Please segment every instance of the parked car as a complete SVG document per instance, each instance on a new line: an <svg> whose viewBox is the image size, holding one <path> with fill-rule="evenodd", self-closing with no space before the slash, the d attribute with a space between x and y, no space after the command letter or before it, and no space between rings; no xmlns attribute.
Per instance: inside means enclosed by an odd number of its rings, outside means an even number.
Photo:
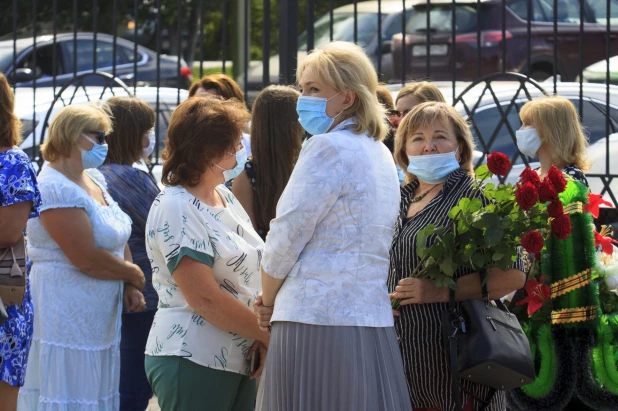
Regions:
<svg viewBox="0 0 618 411"><path fill-rule="evenodd" d="M602 60L586 68L583 72L583 81L586 82L602 83L606 83L607 79L606 75L607 71L607 60ZM609 81L610 84L618 85L618 55L609 59L609 74L610 72Z"/></svg>
<svg viewBox="0 0 618 411"><path fill-rule="evenodd" d="M23 122L22 133L23 141L20 147L32 158L36 159L40 157L40 145L47 135L49 126L44 123L48 113L51 109L49 120L63 107L70 104L84 104L92 101L103 102L115 95L120 96L130 94L118 88L111 89L94 86L89 86L85 88L77 88L69 87L63 92L62 97L52 106L54 99L54 89L49 87L37 88L36 92L31 88L17 88L15 94L15 113ZM158 133L158 153L156 147L153 156L161 154L164 144L171 114L180 102L188 99L188 91L174 88L160 88L157 96L157 87L137 87L135 96L144 100L157 112L157 122L154 133Z"/></svg>
<svg viewBox="0 0 618 411"><path fill-rule="evenodd" d="M529 100L523 91L519 91L510 111L509 106L519 89L519 82L492 82L492 87L500 107L488 91L483 92L485 86L483 82L465 94L463 101L455 106L464 117L469 119L474 125L471 129L477 143L475 157L476 167L486 161L486 154L495 150L507 154L513 162L513 168L506 178L505 182L516 183L521 172L526 166L526 160L531 167L536 168L540 166L537 160L527 159L518 151L514 132L521 127L521 122L518 114L522 106ZM606 162L607 144L606 85L590 83L583 83L583 101L582 122L589 139L590 145L588 151L589 157L593 164L588 173L592 192L601 193L604 188L600 175L618 175L618 97L618 86L610 86L609 117L609 149L610 167L608 171ZM557 83L557 94L570 99L579 113L580 107L580 83ZM609 182L613 198L609 193L605 193L605 199L618 205L618 179L614 179ZM453 89L451 82L436 82L448 102L452 102ZM527 89L532 99L542 97L543 91L528 85ZM465 89L468 83L456 83L455 95L459 96ZM473 116L468 115L463 103L470 109L478 104ZM394 98L401 86L389 85ZM553 92L553 85L542 83L548 93ZM501 111L507 113L506 122L501 123Z"/></svg>
<svg viewBox="0 0 618 411"><path fill-rule="evenodd" d="M382 38L381 49L379 44L378 27L378 0L357 2L357 44L363 48L376 68L378 59L381 59L381 79L385 81L393 79L393 72L391 52L391 39L394 34L402 32L403 4L402 0L384 0L380 2ZM354 4L350 4L333 9L333 40L354 42ZM248 100L252 101L263 86L263 65L261 61L251 62L248 74ZM330 12L314 21L314 45L318 46L330 42ZM279 54L270 58L269 63L270 83L279 83ZM298 45L298 64L302 62L308 51L307 46L308 35L305 31L299 36ZM406 21L412 16L412 6L415 1L425 1L423 0L407 0ZM244 85L244 75L240 74L237 80L240 85Z"/></svg>
<svg viewBox="0 0 618 411"><path fill-rule="evenodd" d="M32 37L16 40L16 65L13 66L14 49L12 40L0 41L0 72L4 73L12 84L18 87L51 87L55 76L56 86L62 86L73 79L77 75L94 72L95 54L96 48L96 71L100 72L113 73L115 67L116 76L128 85L189 88L192 81L192 71L182 59L178 69L178 57L174 56L160 55L159 84L157 84L157 53L142 46L137 46L137 51L133 42L117 37L115 48L113 36L101 33L96 35L96 47L93 33L78 33L75 42L73 33L57 34L55 44L51 35L40 36L36 38L36 63L35 59L35 43ZM103 79L93 76L86 79L85 85L103 85ZM137 72L133 71L137 60Z"/></svg>
<svg viewBox="0 0 618 411"><path fill-rule="evenodd" d="M553 0L531 0L531 66L527 68L528 52L528 0L506 0L505 31L503 38L502 25L503 0L436 0L431 0L429 7L426 2L415 4L412 18L406 25L405 48L403 48L403 34L393 35L393 65L395 78L401 77L403 54L406 60L405 74L409 78L426 77L427 39L430 44L430 79L435 80L451 80L453 76L453 58L456 63L455 67L457 80L467 81L474 80L479 76L502 71L503 65L502 43L506 40L506 52L505 59L506 71L527 73L536 80L544 80L554 73L554 47ZM606 1L610 1L612 10L610 34L611 55L618 55L618 20L613 14L618 14L618 0L584 0L583 54L579 54L580 24L580 0L557 0L557 71L563 81L574 81L579 72L579 59L583 59L583 68L606 57ZM454 44L452 37L453 11L455 15L456 27ZM480 70L478 63L478 32L480 32ZM430 26L426 27L429 12Z"/></svg>

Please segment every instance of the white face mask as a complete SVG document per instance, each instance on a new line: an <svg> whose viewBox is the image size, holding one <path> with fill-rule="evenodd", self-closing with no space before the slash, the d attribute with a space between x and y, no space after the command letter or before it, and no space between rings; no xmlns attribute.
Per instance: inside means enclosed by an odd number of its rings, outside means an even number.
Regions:
<svg viewBox="0 0 618 411"><path fill-rule="evenodd" d="M148 146L143 148L143 153L144 157L149 157L152 153L154 150L155 145L156 141L156 136L154 131L148 134L149 141L149 145Z"/></svg>
<svg viewBox="0 0 618 411"><path fill-rule="evenodd" d="M528 129L518 130L516 132L517 145L520 152L525 155L531 158L537 158L537 153L541 146L542 142L535 128L526 128Z"/></svg>

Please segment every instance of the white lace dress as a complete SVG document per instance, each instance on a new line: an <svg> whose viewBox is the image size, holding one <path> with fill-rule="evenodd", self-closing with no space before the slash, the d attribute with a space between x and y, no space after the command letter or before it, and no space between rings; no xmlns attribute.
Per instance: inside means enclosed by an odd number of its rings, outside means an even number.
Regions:
<svg viewBox="0 0 618 411"><path fill-rule="evenodd" d="M30 220L27 226L28 242L28 252L33 263L30 280L32 297L34 304L34 337L28 363L28 370L24 387L20 390L18 410L61 411L96 411L119 410L119 385L120 359L119 348L123 283L119 281L99 280L85 274L75 267L49 235L41 223L40 218ZM97 247L106 249L123 259L125 245L131 233L131 220L118 206L105 189L105 181L102 175L94 169L88 170L88 174L103 190L107 206L103 206L91 198L84 190L50 167L45 167L38 178L42 201L41 211L57 208L81 208L85 210L91 222Z"/></svg>

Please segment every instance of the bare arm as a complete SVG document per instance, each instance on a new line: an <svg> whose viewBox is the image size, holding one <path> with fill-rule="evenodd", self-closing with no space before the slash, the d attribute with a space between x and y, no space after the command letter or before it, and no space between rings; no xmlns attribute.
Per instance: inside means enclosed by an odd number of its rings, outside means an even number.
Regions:
<svg viewBox="0 0 618 411"><path fill-rule="evenodd" d="M7 248L16 243L22 234L29 217L32 205L32 201L26 201L7 206L0 207L0 234L0 248Z"/></svg>
<svg viewBox="0 0 618 411"><path fill-rule="evenodd" d="M244 171L233 181L232 188L232 192L237 199L238 199L242 206L249 216L253 225L254 229L257 230L254 214L253 188L245 171Z"/></svg>
<svg viewBox="0 0 618 411"><path fill-rule="evenodd" d="M266 273L262 267L261 273L262 283L262 304L265 306L274 306L276 296L284 281L284 279L280 279L274 278Z"/></svg>
<svg viewBox="0 0 618 411"><path fill-rule="evenodd" d="M126 246L125 244L124 255L124 260L129 262L132 263L133 261L131 252L127 242Z"/></svg>
<svg viewBox="0 0 618 411"><path fill-rule="evenodd" d="M180 290L190 306L200 315L210 323L223 330L241 335L245 337L258 340L268 346L269 337L268 333L260 330L252 309L227 292L222 290L215 280L212 268L189 257L183 256L173 273L173 277Z"/></svg>
<svg viewBox="0 0 618 411"><path fill-rule="evenodd" d="M43 211L40 216L41 221L46 230L52 238L59 246L72 264L76 266L79 270L92 277L104 280L117 280L129 282L140 290L144 287L144 276L140 268L136 265L117 257L106 249L96 247L91 224L86 212L80 208L56 208Z"/></svg>

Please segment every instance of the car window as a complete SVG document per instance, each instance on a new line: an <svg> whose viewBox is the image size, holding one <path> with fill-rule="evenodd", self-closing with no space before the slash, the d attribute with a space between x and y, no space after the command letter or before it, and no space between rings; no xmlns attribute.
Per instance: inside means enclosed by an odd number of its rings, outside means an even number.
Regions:
<svg viewBox="0 0 618 411"><path fill-rule="evenodd" d="M375 35L377 31L378 13L357 13L357 44L361 47L366 47ZM333 41L341 41L354 42L354 13L333 13ZM330 42L330 16L328 13L316 21L314 25L314 45L317 46ZM306 50L307 46L307 33L305 32L299 36L299 50ZM382 14L382 22L387 16L387 14Z"/></svg>
<svg viewBox="0 0 618 411"><path fill-rule="evenodd" d="M383 40L391 40L394 35L402 32L402 21L403 13L396 13L390 21L388 26L385 28L383 28ZM406 24L408 24L414 13L414 10L411 9L406 11Z"/></svg>
<svg viewBox="0 0 618 411"><path fill-rule="evenodd" d="M608 1L609 1L610 5L610 25L618 25L618 0L592 0L587 0L594 14L594 17L597 23L607 24L607 5Z"/></svg>
<svg viewBox="0 0 618 411"><path fill-rule="evenodd" d="M552 17L553 15L549 6L544 0L531 0L532 8L532 21L547 22L552 21ZM526 21L528 20L528 0L513 0L507 3L508 7L520 18Z"/></svg>
<svg viewBox="0 0 618 411"><path fill-rule="evenodd" d="M122 62L119 64L126 64L133 63L135 55L134 54L134 50L126 47L120 46L117 47L117 53L121 54ZM138 62L141 60L141 56L138 50L137 58Z"/></svg>
<svg viewBox="0 0 618 411"><path fill-rule="evenodd" d="M50 77L54 75L54 55L54 44L49 44L51 45L37 46L36 53L36 63L38 78L43 77ZM17 66L17 68L29 68L34 69L35 61L33 52L30 52ZM63 74L62 66L61 62L62 56L60 49L59 44L55 44L56 52L56 60L55 58L56 66L55 73L56 75Z"/></svg>
<svg viewBox="0 0 618 411"><path fill-rule="evenodd" d="M489 152L498 151L506 154L512 159L518 153L516 143L505 124L501 123L497 134L492 144L490 144L490 140L497 127L500 122L501 117L500 110L494 105L488 108L483 107L477 110L474 115L473 121L477 128L471 126L471 130L477 145L477 150ZM507 120L514 132L521 127L521 121L519 117L517 107L513 106L509 112ZM518 155L513 164L518 164L523 163L521 155ZM508 103L501 106L503 112L507 111ZM489 145L486 150L482 142Z"/></svg>
<svg viewBox="0 0 618 411"><path fill-rule="evenodd" d="M580 23L580 0L557 0L557 19L558 23ZM551 21L553 21L553 12L552 14Z"/></svg>
<svg viewBox="0 0 618 411"><path fill-rule="evenodd" d="M77 53L73 53L73 41L66 41L64 45L68 50L67 54L70 61L68 65L68 70L73 72L73 67L75 55L77 54L77 72L93 70L93 66L94 40L77 40ZM97 69L110 67L113 66L113 60L114 53L113 44L107 41L97 40L96 57L97 65ZM116 54L116 64L124 64L128 62L124 54L117 49Z"/></svg>
<svg viewBox="0 0 618 411"><path fill-rule="evenodd" d="M602 111L595 105L588 100L584 100L583 107L583 113L582 124L589 138L590 144L594 143L600 139L606 137L606 117L603 111ZM579 99L571 99L571 100L579 114ZM615 109L610 108L611 117L615 118L618 114ZM610 124L610 134L612 133L614 125Z"/></svg>
<svg viewBox="0 0 618 411"><path fill-rule="evenodd" d="M468 33L477 31L477 23L480 17L481 30L486 29L489 23L489 19L487 15L487 7L481 5L481 16L477 16L477 12L476 5L462 5L455 6L456 20L456 33ZM452 5L448 4L444 5L434 5L429 8L430 26L431 31L442 32L452 32L452 24L453 20L452 11ZM415 8L412 16L406 26L406 33L426 32L427 28L427 9L425 5L420 5Z"/></svg>

